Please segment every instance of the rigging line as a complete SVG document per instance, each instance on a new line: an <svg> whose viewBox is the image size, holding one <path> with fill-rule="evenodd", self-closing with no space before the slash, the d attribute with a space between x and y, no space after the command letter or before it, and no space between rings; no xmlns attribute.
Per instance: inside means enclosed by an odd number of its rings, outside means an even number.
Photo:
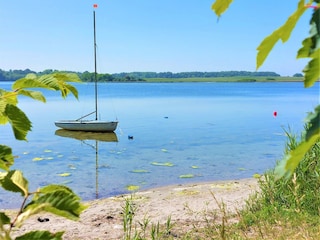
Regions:
<svg viewBox="0 0 320 240"><path fill-rule="evenodd" d="M101 58L99 46L96 43L96 53L97 63L98 64L99 61L101 67L102 64L100 63L102 63ZM108 97L108 99L110 99L111 104L113 112L114 117L115 116L117 122L118 120L118 116L114 106L113 99L114 98ZM102 70L101 69L101 73L106 74L108 74ZM98 65L97 64L96 66L97 70L98 69ZM98 72L98 70L96 71ZM99 97L99 94L98 95Z"/></svg>

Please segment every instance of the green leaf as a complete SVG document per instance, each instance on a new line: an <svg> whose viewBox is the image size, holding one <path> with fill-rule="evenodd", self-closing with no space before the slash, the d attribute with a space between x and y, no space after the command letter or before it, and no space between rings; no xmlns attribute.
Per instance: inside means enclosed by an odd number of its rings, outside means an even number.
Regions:
<svg viewBox="0 0 320 240"><path fill-rule="evenodd" d="M64 98L70 93L72 93L78 100L78 93L77 89L73 86L67 83L68 82L81 82L77 74L71 73L53 73L55 74L51 74L40 76L39 81L43 83L56 90L60 91L63 98Z"/></svg>
<svg viewBox="0 0 320 240"><path fill-rule="evenodd" d="M46 186L45 186L40 189L40 192L43 193L48 193L56 191L65 191L69 193L73 193L72 189L66 186L53 184L51 184Z"/></svg>
<svg viewBox="0 0 320 240"><path fill-rule="evenodd" d="M216 0L212 5L212 9L219 18L222 14L223 13L227 10L229 6L233 1L234 0Z"/></svg>
<svg viewBox="0 0 320 240"><path fill-rule="evenodd" d="M302 44L303 46L298 50L297 54L297 58L305 58L309 57L310 50L312 45L312 40L311 38L307 38L303 40Z"/></svg>
<svg viewBox="0 0 320 240"><path fill-rule="evenodd" d="M306 10L305 6L305 2L304 0L300 0L298 4L298 8L297 9L287 20L284 25L283 25L271 34L265 38L257 48L258 52L256 62L256 69L258 69L264 62L267 57L274 46L280 39L284 42L285 42L289 39L290 35L296 24L299 19L305 11Z"/></svg>
<svg viewBox="0 0 320 240"><path fill-rule="evenodd" d="M17 98L17 93L13 92L3 91L5 90L0 89L0 124L7 124L8 122L8 118L5 112L5 110L8 104L16 105L18 103Z"/></svg>
<svg viewBox="0 0 320 240"><path fill-rule="evenodd" d="M41 92L37 91L23 90L19 90L18 93L19 95L23 95L31 98L42 102L46 102L46 99Z"/></svg>
<svg viewBox="0 0 320 240"><path fill-rule="evenodd" d="M304 70L303 71L305 74L304 86L306 87L310 87L314 85L315 82L319 80L320 76L320 59L319 61L320 55L320 49L316 50L311 56L312 58L308 63Z"/></svg>
<svg viewBox="0 0 320 240"><path fill-rule="evenodd" d="M265 38L258 47L257 49L258 51L256 62L256 69L258 69L263 63L274 46L278 41L280 38L280 31L279 29L275 31L270 35Z"/></svg>
<svg viewBox="0 0 320 240"><path fill-rule="evenodd" d="M315 109L314 113L309 113L306 119L308 126L306 133L306 140L308 140L314 136L314 135L319 134L320 134L320 105L318 105Z"/></svg>
<svg viewBox="0 0 320 240"><path fill-rule="evenodd" d="M75 194L73 192L70 188L64 186L56 185L50 185L40 189L29 204L24 208L23 212L33 211L33 209L37 209L40 205L43 209L43 210L72 220L78 220L81 212L88 207L80 203L80 198Z"/></svg>
<svg viewBox="0 0 320 240"><path fill-rule="evenodd" d="M7 103L14 105L16 105L18 102L17 97L17 93L15 92L7 91L0 89L0 112L4 110Z"/></svg>
<svg viewBox="0 0 320 240"><path fill-rule="evenodd" d="M31 231L33 232L29 232L21 236L16 237L15 239L18 240L31 240L29 239L38 240L62 240L62 235L63 237L64 232L51 233L48 231Z"/></svg>
<svg viewBox="0 0 320 240"><path fill-rule="evenodd" d="M30 121L27 117L23 111L22 111L17 107L13 105L9 104L7 104L5 111L5 113L8 118L11 125L16 139L19 140L26 140L26 136L28 132L29 131L30 131L32 126Z"/></svg>
<svg viewBox="0 0 320 240"><path fill-rule="evenodd" d="M14 162L14 158L12 154L12 149L9 147L4 145L0 145L0 169L7 171L9 170L10 166L12 166Z"/></svg>
<svg viewBox="0 0 320 240"><path fill-rule="evenodd" d="M43 212L45 208L48 204L45 203L43 204L34 205L31 209L30 207L29 209L24 211L18 215L18 216L15 220L15 227L20 227L24 222L27 219L31 216L41 212L42 210Z"/></svg>
<svg viewBox="0 0 320 240"><path fill-rule="evenodd" d="M0 182L2 186L4 189L9 191L21 193L22 196L24 197L28 196L28 182L23 176L22 172L18 170L13 170L8 172L6 172L8 173L4 176L0 178Z"/></svg>
<svg viewBox="0 0 320 240"><path fill-rule="evenodd" d="M24 78L22 78L17 80L13 83L12 88L15 91L17 91L21 89L32 88L40 88L52 90L54 89L47 84L46 84L40 81L39 80L35 74L29 74Z"/></svg>
<svg viewBox="0 0 320 240"><path fill-rule="evenodd" d="M2 226L6 224L10 224L10 219L4 212L0 212L0 226Z"/></svg>
<svg viewBox="0 0 320 240"><path fill-rule="evenodd" d="M24 78L18 80L13 84L12 89L19 92L24 92L20 91L27 88L40 88L52 90L60 91L63 98L65 98L71 92L78 100L78 92L76 88L67 82L81 82L77 74L73 73L57 73L42 75L38 77L34 74L29 74ZM39 96L27 95L36 99L36 100L40 100Z"/></svg>

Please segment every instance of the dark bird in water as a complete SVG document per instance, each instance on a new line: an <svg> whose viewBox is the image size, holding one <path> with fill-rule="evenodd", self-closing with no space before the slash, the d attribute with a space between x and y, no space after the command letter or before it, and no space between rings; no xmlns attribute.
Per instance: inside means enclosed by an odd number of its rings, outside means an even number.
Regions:
<svg viewBox="0 0 320 240"><path fill-rule="evenodd" d="M133 136L132 135L128 135L128 139L131 140L133 140Z"/></svg>

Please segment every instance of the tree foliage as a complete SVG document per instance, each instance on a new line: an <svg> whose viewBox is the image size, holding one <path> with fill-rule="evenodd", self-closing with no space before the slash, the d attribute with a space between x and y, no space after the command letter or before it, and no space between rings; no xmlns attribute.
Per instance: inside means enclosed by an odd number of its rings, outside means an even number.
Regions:
<svg viewBox="0 0 320 240"><path fill-rule="evenodd" d="M20 209L16 217L12 219L4 212L0 212L0 239L11 239L10 234L13 227L20 227L27 218L42 211L46 211L73 220L77 220L80 214L86 207L80 203L80 199L69 187L58 185L50 185L40 188L35 191L30 191L28 181L24 176L22 170L12 170L10 169L14 162L14 157L12 153L12 149L8 146L0 145L0 175L0 185L3 190L19 193L23 199ZM39 76L32 73L20 79L13 83L11 91L0 89L0 124L10 124L17 140L26 140L27 133L31 130L32 126L31 122L23 111L18 106L18 97L22 95L26 96L38 101L45 102L45 96L39 91L33 89L45 89L59 91L64 99L70 92L78 99L78 93L76 88L68 83L71 82L81 82L76 74L58 72ZM17 239L62 239L63 232L53 233L46 231L32 231L16 238ZM27 205L26 202L31 196L32 198Z"/></svg>
<svg viewBox="0 0 320 240"><path fill-rule="evenodd" d="M187 78L202 78L225 77L277 77L281 76L277 73L268 71L259 72L241 71L229 71L209 72L192 71L188 72L180 72L176 73L168 72L124 72L111 74L105 73L97 73L97 82L140 82L144 81L149 78L168 78L172 79ZM51 74L57 74L61 71L48 69L37 73L30 70L16 70L4 71L0 69L0 81L15 81L25 76L21 76L21 74L12 74L18 72L27 72L36 74L39 76ZM95 82L95 73L86 71L84 72L67 72L77 74L80 79L84 82Z"/></svg>
<svg viewBox="0 0 320 240"><path fill-rule="evenodd" d="M263 40L257 48L258 51L256 61L257 70L262 65L272 49L279 40L285 42L289 39L291 34L300 18L310 7L313 11L310 21L310 36L303 40L302 46L297 53L297 58L308 58L310 59L307 65L304 69L304 87L312 87L316 81L320 79L320 51L319 47L320 43L320 0L299 0L296 11L288 18L286 22ZM282 161L276 168L276 173L277 177L290 177L304 156L320 137L320 105L318 105L313 112L309 114L306 120L307 122L307 129L300 144L293 150L286 154L286 155ZM217 0L212 4L212 9L219 18L223 12L227 10L232 1Z"/></svg>

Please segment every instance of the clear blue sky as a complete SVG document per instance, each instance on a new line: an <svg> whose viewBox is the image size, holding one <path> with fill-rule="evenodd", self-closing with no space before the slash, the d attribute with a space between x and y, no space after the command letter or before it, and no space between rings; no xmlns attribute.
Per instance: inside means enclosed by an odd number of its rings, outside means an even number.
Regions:
<svg viewBox="0 0 320 240"><path fill-rule="evenodd" d="M239 0L234 1L228 11L217 22L217 17L211 9L214 0L102 0L93 1L87 0L0 0L0 69L6 70L13 69L29 69L37 71L49 69L93 72L93 3L100 5L96 11L98 56L98 71L104 73L113 73L137 71L172 72L195 71L227 71L236 70L255 71L257 47L264 38L284 23L288 16L292 14L296 8L298 0L261 0L257 1ZM308 36L309 28L309 19L312 13L309 9L297 26L288 42L283 45L280 41L259 71L273 71L285 76L290 76L302 72L307 60L296 60L296 52L300 47L303 39Z"/></svg>

